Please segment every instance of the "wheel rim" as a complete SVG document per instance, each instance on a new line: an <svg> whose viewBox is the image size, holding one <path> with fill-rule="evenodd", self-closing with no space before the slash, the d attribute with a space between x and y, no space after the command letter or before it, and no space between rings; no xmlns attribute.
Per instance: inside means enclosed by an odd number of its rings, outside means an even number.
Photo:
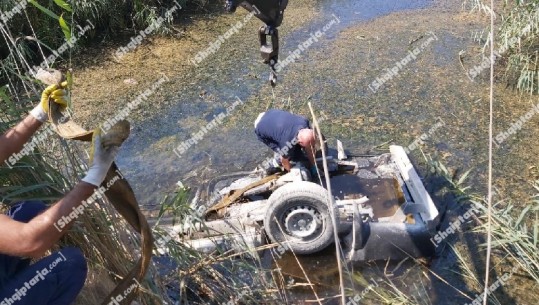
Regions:
<svg viewBox="0 0 539 305"><path fill-rule="evenodd" d="M323 225L321 219L320 214L317 209L311 206L307 205L299 205L294 207L289 208L283 215L284 227L289 234L294 237L305 239L306 238L314 238L318 236L322 229Z"/></svg>

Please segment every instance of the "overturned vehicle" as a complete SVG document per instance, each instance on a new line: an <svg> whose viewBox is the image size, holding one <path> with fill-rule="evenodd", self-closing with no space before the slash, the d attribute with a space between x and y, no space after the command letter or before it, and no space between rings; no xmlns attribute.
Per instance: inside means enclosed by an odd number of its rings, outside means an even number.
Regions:
<svg viewBox="0 0 539 305"><path fill-rule="evenodd" d="M203 200L194 201L193 208L208 207L204 213L204 221L195 227L183 228L180 232L183 236L182 241L201 251L232 248L245 249L245 244L253 248L267 244L279 244L282 248L300 255L306 255L322 251L338 240L342 246L347 259L353 261L396 259L407 257L428 257L434 254L434 245L429 241L439 222L439 213L402 147L392 145L388 153L375 156L362 156L346 157L342 150L337 154L326 157L327 166L332 193L330 197L325 181L318 183L312 182L309 171L299 165L287 173L266 174L263 170L228 175L214 180L209 183ZM319 168L322 168L322 158L318 158Z"/></svg>

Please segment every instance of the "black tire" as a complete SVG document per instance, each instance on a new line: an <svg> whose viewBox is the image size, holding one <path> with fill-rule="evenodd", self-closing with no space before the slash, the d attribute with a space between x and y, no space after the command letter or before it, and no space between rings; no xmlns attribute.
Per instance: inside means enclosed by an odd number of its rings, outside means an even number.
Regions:
<svg viewBox="0 0 539 305"><path fill-rule="evenodd" d="M290 250L297 254L311 254L321 251L329 246L334 240L334 233L330 214L328 209L327 200L327 190L317 184L305 181L301 181L287 184L276 190L269 198L268 203L269 207L266 213L264 221L264 227L267 234L272 242L282 244L285 249Z"/></svg>

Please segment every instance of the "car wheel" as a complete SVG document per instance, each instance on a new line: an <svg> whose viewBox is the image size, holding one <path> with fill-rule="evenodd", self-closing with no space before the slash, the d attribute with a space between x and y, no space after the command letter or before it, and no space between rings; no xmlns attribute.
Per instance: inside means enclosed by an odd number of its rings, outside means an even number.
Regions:
<svg viewBox="0 0 539 305"><path fill-rule="evenodd" d="M319 185L311 182L303 181L286 184L276 190L269 198L267 203L269 207L266 213L264 221L264 226L266 233L273 242L281 244L287 249L299 254L309 254L318 252L324 249L334 241L334 235L331 218L327 204L328 198L326 189Z"/></svg>

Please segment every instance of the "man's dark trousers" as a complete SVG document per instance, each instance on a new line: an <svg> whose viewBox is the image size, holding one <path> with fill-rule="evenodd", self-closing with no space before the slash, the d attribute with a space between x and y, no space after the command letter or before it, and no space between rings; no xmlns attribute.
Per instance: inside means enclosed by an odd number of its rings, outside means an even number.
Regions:
<svg viewBox="0 0 539 305"><path fill-rule="evenodd" d="M30 265L30 260L6 255L0 255L0 305L67 305L72 304L84 285L87 274L86 260L80 250L76 248L65 248ZM27 223L46 209L46 205L39 201L26 201L14 205L9 211L8 215L14 220Z"/></svg>

